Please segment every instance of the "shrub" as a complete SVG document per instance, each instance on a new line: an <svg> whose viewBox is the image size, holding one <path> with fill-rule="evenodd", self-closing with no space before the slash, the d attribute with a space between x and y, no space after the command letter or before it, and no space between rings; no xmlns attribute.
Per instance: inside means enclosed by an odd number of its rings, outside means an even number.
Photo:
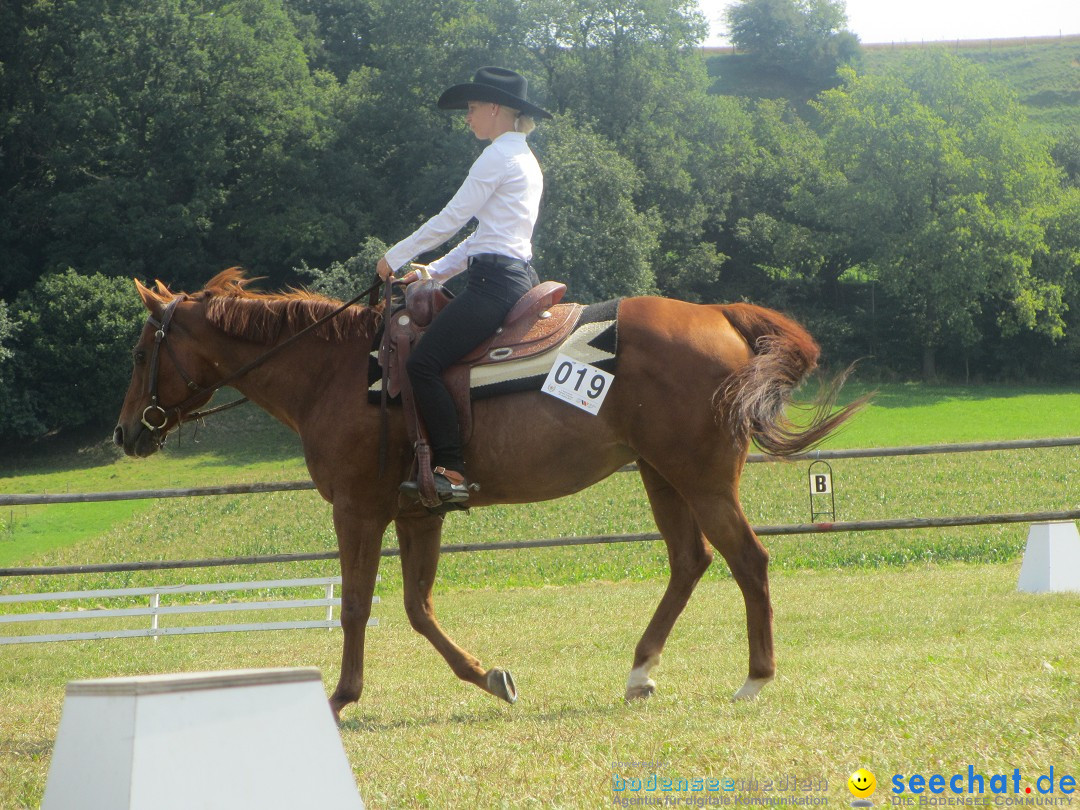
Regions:
<svg viewBox="0 0 1080 810"><path fill-rule="evenodd" d="M97 273L86 277L71 269L41 277L32 289L21 294L15 303L16 323L7 329L13 338L7 363L0 360L0 391L6 392L0 423L0 434L24 438L50 431L91 424L117 415L130 375L129 353L146 315L128 279L109 278Z"/></svg>

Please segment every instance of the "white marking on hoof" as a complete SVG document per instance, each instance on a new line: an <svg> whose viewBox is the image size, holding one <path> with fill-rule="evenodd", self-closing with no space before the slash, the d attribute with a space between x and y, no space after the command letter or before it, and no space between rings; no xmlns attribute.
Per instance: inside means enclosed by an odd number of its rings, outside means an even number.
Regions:
<svg viewBox="0 0 1080 810"><path fill-rule="evenodd" d="M513 704L518 700L518 695L513 677L508 671L497 668L493 668L487 674L486 681L488 691L509 703Z"/></svg>
<svg viewBox="0 0 1080 810"><path fill-rule="evenodd" d="M628 680L625 696L625 700L629 702L640 699L646 699L652 696L656 689L656 684L649 676L650 670L658 664L660 659L658 654L645 661L642 665L631 670Z"/></svg>
<svg viewBox="0 0 1080 810"><path fill-rule="evenodd" d="M733 701L743 701L755 699L762 687L774 679L772 677L764 678L750 678L748 677L744 684L735 694L732 698Z"/></svg>

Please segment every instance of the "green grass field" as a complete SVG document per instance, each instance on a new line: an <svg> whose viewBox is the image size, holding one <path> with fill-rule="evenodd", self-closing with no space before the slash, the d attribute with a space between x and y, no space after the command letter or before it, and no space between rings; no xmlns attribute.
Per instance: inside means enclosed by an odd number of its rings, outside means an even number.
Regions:
<svg viewBox="0 0 1080 810"><path fill-rule="evenodd" d="M621 697L633 646L664 586L661 581L502 590L481 589L444 594L437 606L450 635L486 662L513 670L522 697L512 708L456 680L431 647L410 628L400 605L390 601L378 608L382 624L368 633L365 695L346 715L341 737L362 795L370 808L612 807L616 780L634 778L776 780L792 776L826 782L815 794L846 807L846 776L861 765L877 774L876 805L886 804L888 779L895 773L1010 773L1019 767L1027 786L1054 767L1056 775L1080 775L1080 654L1074 641L1080 596L1016 594L1017 565L931 565L874 571L779 571L773 577L779 675L753 704L733 704L727 699L745 677L746 644L740 593L731 581L703 582L673 634L656 675L659 691L648 703L626 706ZM72 679L237 667L318 666L330 690L337 675L340 631L301 632L71 643L4 649L0 681L0 807L37 807L41 801L65 683ZM614 764L644 761L663 763L652 769ZM671 795L687 799L702 795L685 790Z"/></svg>
<svg viewBox="0 0 1080 810"><path fill-rule="evenodd" d="M1050 769L1080 777L1080 655L1076 643L1080 596L1020 596L1015 588L1026 525L769 538L780 675L756 703L733 705L727 699L745 677L746 645L742 601L722 561L714 563L673 634L657 675L660 692L646 705L625 706L620 700L634 645L663 590L667 569L662 543L444 555L436 588L438 616L454 638L486 662L513 670L523 699L510 708L459 682L403 616L397 560L381 566L379 627L369 632L365 696L346 716L341 735L361 791L370 807L597 807L648 793L613 792L615 779L649 776L611 763L661 760L658 777L676 779L826 779L830 802L848 802L845 778L861 764L878 774L880 802L894 773L1021 772L1032 780ZM0 565L89 563L334 549L329 510L313 491L86 505L10 508L0 524ZM341 631L295 631L4 647L0 669L0 808L36 807L40 803L66 682L72 679L241 667L318 665L331 689L339 667ZM839 520L1078 508L1080 448L1069 448L833 462ZM0 492L93 491L305 478L296 438L253 410L227 415L150 460L124 460L105 442L0 461ZM872 406L828 446L859 447L1075 435L1080 424L1080 389L883 387ZM625 472L577 495L544 504L478 510L447 518L446 544L655 530L638 477ZM335 562L191 571L5 579L0 593L334 574ZM756 525L808 520L806 464L754 464L744 474L742 493L747 514Z"/></svg>

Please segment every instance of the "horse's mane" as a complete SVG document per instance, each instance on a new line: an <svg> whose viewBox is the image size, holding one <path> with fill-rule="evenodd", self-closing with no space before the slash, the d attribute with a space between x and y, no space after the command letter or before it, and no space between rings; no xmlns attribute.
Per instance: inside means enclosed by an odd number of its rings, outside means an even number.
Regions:
<svg viewBox="0 0 1080 810"><path fill-rule="evenodd" d="M233 267L223 271L210 280L199 295L205 300L207 320L230 335L266 344L274 343L283 331L296 332L339 308L343 302L304 290L294 289L284 293L267 293L247 289L252 280L246 277L243 268ZM382 314L376 309L355 304L319 327L314 333L325 340L341 342L357 337L371 340L378 326Z"/></svg>

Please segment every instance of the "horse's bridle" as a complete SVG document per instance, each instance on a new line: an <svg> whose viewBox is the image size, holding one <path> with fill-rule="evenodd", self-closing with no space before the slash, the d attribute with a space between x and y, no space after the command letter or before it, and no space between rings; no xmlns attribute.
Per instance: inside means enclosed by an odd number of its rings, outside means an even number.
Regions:
<svg viewBox="0 0 1080 810"><path fill-rule="evenodd" d="M163 345L169 354L177 371L184 380L189 390L193 392L193 396L171 409L180 424L188 419L183 413L183 406L205 390L186 373L171 345L166 340L175 310L185 296L177 296L166 306L159 321L150 314L146 322L155 328L154 339L154 346L151 356L147 386L147 392L150 398L150 404L143 410L140 422L157 437L159 445L164 443L164 435L161 435L169 419L169 412L160 405L158 396L160 364L160 352ZM150 413L160 417L160 423L155 425L147 418Z"/></svg>

